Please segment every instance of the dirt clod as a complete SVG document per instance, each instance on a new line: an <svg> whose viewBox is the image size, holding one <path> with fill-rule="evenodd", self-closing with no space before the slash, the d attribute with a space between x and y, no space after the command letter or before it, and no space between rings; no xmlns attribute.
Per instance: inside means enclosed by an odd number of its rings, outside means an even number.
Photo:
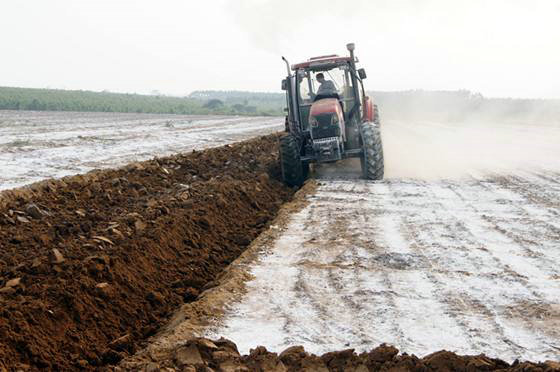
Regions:
<svg viewBox="0 0 560 372"><path fill-rule="evenodd" d="M29 223L30 221L29 219L23 216L18 216L16 217L17 221L18 221L22 223Z"/></svg>
<svg viewBox="0 0 560 372"><path fill-rule="evenodd" d="M178 348L175 352L175 361L178 366L188 366L186 365L197 366L204 365L204 361L202 359L200 352L195 344L190 344Z"/></svg>
<svg viewBox="0 0 560 372"><path fill-rule="evenodd" d="M370 352L367 358L372 362L378 363L382 363L387 362L391 360L397 355L399 351L394 346L383 344L378 347Z"/></svg>
<svg viewBox="0 0 560 372"><path fill-rule="evenodd" d="M51 260L53 263L58 264L63 263L65 260L64 256L62 254L57 248L53 248L51 252Z"/></svg>
<svg viewBox="0 0 560 372"><path fill-rule="evenodd" d="M269 352L265 347L261 346L251 350L249 355L240 355L232 342L224 339L213 341L202 339L194 339L174 348L173 357L166 357L157 361L159 368L194 368L198 370L202 368L224 371L346 371L361 372L386 371L406 371L425 372L432 371L451 372L460 371L467 372L474 371L552 372L560 370L557 362L536 363L526 362L509 364L499 359L490 358L484 355L470 356L463 356L443 350L429 355L423 358L419 358L413 355L401 354L395 347L383 344L368 352L358 354L352 349L330 352L320 356L306 352L302 346L293 346L280 353ZM120 367L125 370L140 370L155 362L150 361L145 364L125 364ZM214 344L218 347L211 353L206 352L203 344L209 342Z"/></svg>
<svg viewBox="0 0 560 372"><path fill-rule="evenodd" d="M145 230L147 226L145 223L139 220L136 220L134 224L134 225L136 232L141 232Z"/></svg>
<svg viewBox="0 0 560 372"><path fill-rule="evenodd" d="M120 337L112 341L109 345L110 348L117 351L122 351L131 347L132 341L132 337L129 333L125 335Z"/></svg>
<svg viewBox="0 0 560 372"><path fill-rule="evenodd" d="M36 219L39 219L43 217L44 213L38 206L32 203L29 203L25 208L26 213L30 216Z"/></svg>
<svg viewBox="0 0 560 372"><path fill-rule="evenodd" d="M108 298L112 296L113 292L113 290L109 283L104 282L96 285L96 290L100 297L104 298Z"/></svg>
<svg viewBox="0 0 560 372"><path fill-rule="evenodd" d="M15 287L19 285L21 281L21 278L19 277L17 278L12 279L8 281L7 280L5 287L10 288L11 288Z"/></svg>
<svg viewBox="0 0 560 372"><path fill-rule="evenodd" d="M16 289L12 287L2 287L4 288L0 288L0 294L8 295L10 294L14 294L16 291Z"/></svg>

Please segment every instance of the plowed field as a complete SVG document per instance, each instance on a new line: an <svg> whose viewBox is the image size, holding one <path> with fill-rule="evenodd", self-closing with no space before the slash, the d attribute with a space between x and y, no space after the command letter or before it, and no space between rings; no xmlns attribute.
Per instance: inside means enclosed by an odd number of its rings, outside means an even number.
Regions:
<svg viewBox="0 0 560 372"><path fill-rule="evenodd" d="M101 171L36 184L29 188L5 191L0 196L0 368L44 368L60 370L97 367L116 363L136 350L140 342L153 334L181 304L195 300L201 291L231 262L237 257L268 223L292 192L276 180L278 173L276 136L269 136L234 145L128 165L121 169Z"/></svg>

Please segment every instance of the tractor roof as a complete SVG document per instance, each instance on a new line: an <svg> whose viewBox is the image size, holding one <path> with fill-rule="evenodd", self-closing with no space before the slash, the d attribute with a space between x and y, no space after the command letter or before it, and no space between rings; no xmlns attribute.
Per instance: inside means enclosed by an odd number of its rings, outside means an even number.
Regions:
<svg viewBox="0 0 560 372"><path fill-rule="evenodd" d="M305 62L299 63L291 66L292 70L303 69L308 68L314 70L320 70L323 68L328 68L351 61L351 57L341 57L337 55L325 55L327 56L314 57Z"/></svg>

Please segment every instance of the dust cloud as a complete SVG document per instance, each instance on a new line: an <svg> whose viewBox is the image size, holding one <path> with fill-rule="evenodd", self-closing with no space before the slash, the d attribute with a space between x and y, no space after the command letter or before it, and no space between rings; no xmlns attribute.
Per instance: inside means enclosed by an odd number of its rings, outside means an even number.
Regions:
<svg viewBox="0 0 560 372"><path fill-rule="evenodd" d="M560 125L480 124L470 122L460 123L442 123L421 121L385 120L381 125L385 167L385 179L446 180L484 177L490 175L508 175L532 172L560 172ZM337 180L358 179L362 177L359 159L353 158L330 164L318 164L313 167L315 178L326 180Z"/></svg>
<svg viewBox="0 0 560 372"><path fill-rule="evenodd" d="M382 123L382 135L385 159L385 179L401 179L406 178L432 180L437 179L456 179L494 174L511 174L519 172L544 171L560 171L560 125L529 125L478 123L461 123L445 124L441 123L389 120Z"/></svg>

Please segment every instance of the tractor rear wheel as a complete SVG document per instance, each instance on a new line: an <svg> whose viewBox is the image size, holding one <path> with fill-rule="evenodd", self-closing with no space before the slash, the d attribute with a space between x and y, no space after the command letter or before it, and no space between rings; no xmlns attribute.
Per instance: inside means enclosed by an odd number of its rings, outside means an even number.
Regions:
<svg viewBox="0 0 560 372"><path fill-rule="evenodd" d="M360 123L360 131L362 142L363 153L360 159L363 177L370 180L379 180L383 179L384 173L384 166L383 151L380 132L378 124L369 122Z"/></svg>
<svg viewBox="0 0 560 372"><path fill-rule="evenodd" d="M374 113L373 122L375 123L379 126L380 125L379 114L379 110L377 105L375 103L374 105Z"/></svg>
<svg viewBox="0 0 560 372"><path fill-rule="evenodd" d="M307 175L304 172L304 167L301 160L299 152L299 148L296 138L289 134L280 138L280 145L279 149L280 153L280 158L283 181L289 186L293 187L294 186L298 187L302 185Z"/></svg>

